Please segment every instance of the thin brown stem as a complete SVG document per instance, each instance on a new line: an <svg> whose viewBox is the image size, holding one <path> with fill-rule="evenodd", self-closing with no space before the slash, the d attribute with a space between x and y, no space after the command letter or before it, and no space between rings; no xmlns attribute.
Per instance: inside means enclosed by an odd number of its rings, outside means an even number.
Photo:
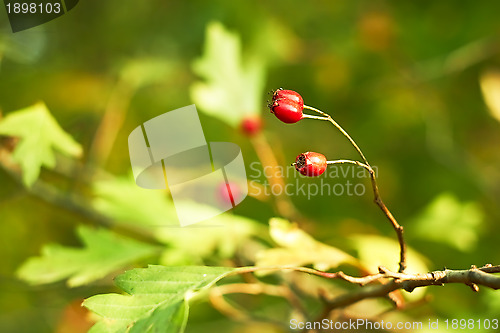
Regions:
<svg viewBox="0 0 500 333"><path fill-rule="evenodd" d="M365 168L369 173L373 191L375 204L380 208L391 224L397 235L400 248L399 272L404 272L406 268L406 244L404 240L404 229L396 220L384 203L382 199L379 191L375 172L359 147L347 132L328 114L322 111L312 107L304 105L304 108L314 111L325 117L308 116L307 118L310 118L322 120L326 120L333 124L349 141L358 153L365 164L356 161L342 160L327 162L329 164L340 164L347 163L356 164Z"/></svg>
<svg viewBox="0 0 500 333"><path fill-rule="evenodd" d="M316 116L307 114L303 114L302 118L316 119L321 120L328 120L328 118L324 117Z"/></svg>
<svg viewBox="0 0 500 333"><path fill-rule="evenodd" d="M303 317L307 319L307 312L296 295L286 286L282 285L275 285L259 283L236 283L232 284L228 284L215 287L210 290L210 301L215 308L225 315L237 320L250 320L252 315L232 305L224 299L224 296L230 294L245 294L254 295L265 294L286 299L293 308L300 312Z"/></svg>
<svg viewBox="0 0 500 333"><path fill-rule="evenodd" d="M356 143L346 131L328 114L322 111L312 107L304 105L304 108L314 111L323 115L326 118L318 117L313 119L315 119L326 120L330 122L347 138L356 150L361 157L364 163L368 165L369 165L369 163L359 147ZM311 118L311 116L308 117Z"/></svg>
<svg viewBox="0 0 500 333"><path fill-rule="evenodd" d="M493 273L500 273L500 265L494 266L489 264L479 268L472 266L467 270L451 270L447 269L440 271L435 271L427 273L417 273L413 274L397 272L393 272L384 267L379 267L379 272L375 274L359 277L350 276L340 271L331 273L319 271L311 268L304 267L282 266L260 267L241 267L234 270L221 277L221 279L228 276L259 271L280 271L291 270L311 274L330 279L337 279L365 287L353 292L352 291L331 299L323 298L327 305L326 314L333 309L345 307L369 298L382 298L397 290L403 290L412 292L415 288L453 283L463 284L467 286L475 286L472 290L477 291L479 286L483 286L496 290L500 289L500 276Z"/></svg>
<svg viewBox="0 0 500 333"><path fill-rule="evenodd" d="M500 289L500 276L492 274L500 272L500 266L490 266L478 268L474 267L468 270L450 270L436 271L424 274L407 274L396 272L392 272L382 267L380 273L374 275L361 278L372 283L374 277L389 278L393 280L379 285L372 285L361 289L356 292L346 293L328 301L329 309L342 308L368 298L373 298L384 297L395 290L402 289L411 292L416 288L428 286L439 285L439 286L450 283L457 283L469 286L474 285L481 285L495 290Z"/></svg>
<svg viewBox="0 0 500 333"><path fill-rule="evenodd" d="M345 159L341 159L339 160L327 161L327 164L331 165L332 164L352 164L364 167L364 168L368 168L368 166L358 161L349 160Z"/></svg>

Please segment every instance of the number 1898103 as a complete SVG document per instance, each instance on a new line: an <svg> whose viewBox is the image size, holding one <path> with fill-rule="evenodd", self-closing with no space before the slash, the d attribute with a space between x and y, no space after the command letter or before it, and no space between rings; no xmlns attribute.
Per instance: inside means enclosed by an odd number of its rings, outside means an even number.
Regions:
<svg viewBox="0 0 500 333"><path fill-rule="evenodd" d="M499 319L485 319L481 320L481 319L476 320L472 319L455 319L449 320L447 319L443 321L446 325L446 329L461 330L468 329L472 330L473 329L477 330L484 329L493 329L495 330L499 328Z"/></svg>
<svg viewBox="0 0 500 333"><path fill-rule="evenodd" d="M54 13L57 14L61 12L61 3L55 2L57 3L28 3L7 3L6 5L7 13L10 14L12 13L17 14L50 14Z"/></svg>

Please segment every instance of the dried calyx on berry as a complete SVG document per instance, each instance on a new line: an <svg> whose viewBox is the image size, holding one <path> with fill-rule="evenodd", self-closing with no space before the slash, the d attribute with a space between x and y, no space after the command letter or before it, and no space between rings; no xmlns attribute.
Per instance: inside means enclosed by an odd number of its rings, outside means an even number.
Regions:
<svg viewBox="0 0 500 333"><path fill-rule="evenodd" d="M295 123L303 118L303 111L304 103L302 97L297 92L290 90L284 90L280 88L273 93L272 101L269 106L272 113L280 120L286 123Z"/></svg>
<svg viewBox="0 0 500 333"><path fill-rule="evenodd" d="M322 154L313 152L307 152L301 154L297 156L296 161L293 165L295 166L296 170L300 172L303 175L311 177L319 176L325 172L327 165L327 161L326 157Z"/></svg>
<svg viewBox="0 0 500 333"><path fill-rule="evenodd" d="M290 90L285 90L281 88L278 88L273 94L273 101L275 100L284 99L293 101L297 103L301 107L305 106L304 105L303 99L300 94L294 91Z"/></svg>

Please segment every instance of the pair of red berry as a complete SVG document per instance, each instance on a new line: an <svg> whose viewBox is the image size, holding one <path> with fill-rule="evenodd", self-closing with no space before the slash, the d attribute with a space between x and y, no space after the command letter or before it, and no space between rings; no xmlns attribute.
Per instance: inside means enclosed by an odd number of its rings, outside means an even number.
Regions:
<svg viewBox="0 0 500 333"><path fill-rule="evenodd" d="M288 124L295 123L304 118L303 110L304 108L304 101L300 94L291 90L284 90L280 88L273 93L272 101L269 106L272 113L280 120ZM294 164L295 168L303 175L312 177L315 176L319 176L325 172L327 165L327 160L325 156L319 153L311 152L307 152L298 155Z"/></svg>
<svg viewBox="0 0 500 333"><path fill-rule="evenodd" d="M272 101L269 106L272 112L277 118L285 123L295 123L303 118L303 113L304 103L303 99L300 94L294 91L290 90L284 90L280 88L273 93Z"/></svg>

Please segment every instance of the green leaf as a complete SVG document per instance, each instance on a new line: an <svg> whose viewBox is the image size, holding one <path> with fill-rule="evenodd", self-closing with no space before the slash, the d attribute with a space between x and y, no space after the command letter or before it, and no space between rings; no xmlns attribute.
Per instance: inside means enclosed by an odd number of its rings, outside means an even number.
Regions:
<svg viewBox="0 0 500 333"><path fill-rule="evenodd" d="M480 77L480 85L484 100L487 106L491 116L500 122L500 71L492 69L489 70L482 73Z"/></svg>
<svg viewBox="0 0 500 333"><path fill-rule="evenodd" d="M50 113L44 103L41 102L27 108L13 112L0 121L0 135L6 135L19 137L20 141L13 154L13 159L21 166L23 173L23 181L25 185L29 187L36 181L39 176L41 167L53 168L56 163L54 152L57 151L68 156L79 157L82 153L82 146L73 140L71 136L62 129Z"/></svg>
<svg viewBox="0 0 500 333"><path fill-rule="evenodd" d="M246 115L259 113L263 106L263 98L265 78L265 70L263 62L253 56L243 60L240 39L238 35L225 29L221 23L213 22L208 25L206 31L206 39L203 56L193 62L193 69L195 73L204 78L206 82L195 82L191 88L191 96L197 106L203 111L233 126L239 126L241 119Z"/></svg>
<svg viewBox="0 0 500 333"><path fill-rule="evenodd" d="M358 260L350 255L339 249L322 243L316 240L297 226L283 219L275 218L270 220L270 231L271 237L281 248L263 250L257 254L257 259L256 266L272 266L279 265L302 266L312 264L316 269L325 271L343 264L347 264L360 267Z"/></svg>
<svg viewBox="0 0 500 333"><path fill-rule="evenodd" d="M399 268L398 262L399 264L400 249L398 241L395 239L374 235L362 235L360 234L349 237L354 247L358 252L359 259L368 270L372 272L378 272L378 266L384 266L396 272ZM428 270L427 263L429 262L427 258L411 248L407 246L407 272L412 273L426 273Z"/></svg>
<svg viewBox="0 0 500 333"><path fill-rule="evenodd" d="M40 284L49 283L69 278L68 285L72 287L79 286L99 279L133 262L157 253L158 249L154 246L116 235L112 232L104 229L93 229L86 226L79 226L78 234L85 246L84 248L72 248L54 244L45 245L42 250L42 256L28 259L19 269L17 273L20 278L32 284Z"/></svg>
<svg viewBox="0 0 500 333"><path fill-rule="evenodd" d="M155 226L160 227L168 225L178 225L177 217L173 203L168 197L168 192L163 190L152 190L141 188L135 184L132 174L127 177L116 177L104 180L100 180L93 183L93 191L94 197L92 204L96 210L114 220L122 222L128 222L148 226Z"/></svg>
<svg viewBox="0 0 500 333"><path fill-rule="evenodd" d="M160 230L158 236L163 241L169 245L162 262L170 265L188 263L202 263L204 258L214 259L215 255L221 258L231 258L244 242L253 236L264 235L266 228L255 221L245 217L229 214L222 214L205 222L197 223L195 228L171 228ZM195 203L192 209L196 209Z"/></svg>
<svg viewBox="0 0 500 333"><path fill-rule="evenodd" d="M461 203L451 194L445 193L437 197L424 211L416 220L413 224L416 228L408 233L417 237L428 240L445 243L459 250L466 252L474 249L479 239L479 233L483 220L483 213L476 203L472 202Z"/></svg>
<svg viewBox="0 0 500 333"><path fill-rule="evenodd" d="M29 64L33 64L43 55L46 48L48 39L46 30L44 30L42 26L38 26L38 27L30 29L30 33L0 33L0 65L3 56L13 62Z"/></svg>
<svg viewBox="0 0 500 333"><path fill-rule="evenodd" d="M179 226L175 208L166 191L158 190L149 190L138 187L135 183L132 176L99 181L93 184L94 198L92 204L96 210L116 221L132 223L153 228L156 239L169 245L162 258L161 262L168 265L187 264L198 264L203 262L203 258L212 257L215 253L224 258L228 258L232 256L240 244L246 239L254 235L265 232L265 228L255 221L245 217L229 214L222 214L207 221L199 223L194 227L187 227L183 228ZM193 212L195 213L207 208L191 202Z"/></svg>
<svg viewBox="0 0 500 333"><path fill-rule="evenodd" d="M130 295L109 294L93 296L85 300L83 305L103 318L91 329L92 333L104 332L108 333L123 332L183 332L186 324L188 313L188 301L199 292L212 286L218 281L236 269L223 267L188 266L182 267L149 266L148 268L135 269L124 273L116 278L116 285Z"/></svg>

